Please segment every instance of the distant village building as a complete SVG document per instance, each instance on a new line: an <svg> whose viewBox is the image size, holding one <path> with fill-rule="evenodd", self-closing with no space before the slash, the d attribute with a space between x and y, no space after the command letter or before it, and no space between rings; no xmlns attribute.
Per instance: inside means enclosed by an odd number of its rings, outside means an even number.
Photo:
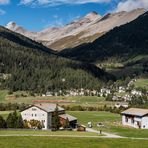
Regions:
<svg viewBox="0 0 148 148"><path fill-rule="evenodd" d="M131 95L127 94L124 96L123 97L124 101L131 101L132 99Z"/></svg>
<svg viewBox="0 0 148 148"><path fill-rule="evenodd" d="M144 129L148 129L148 109L147 109L131 108L129 109L128 109L124 111L120 114L122 114L122 124L126 126L130 126L136 128Z"/></svg>
<svg viewBox="0 0 148 148"><path fill-rule="evenodd" d="M119 107L128 108L128 103L126 102L117 102L115 105L116 108L121 108Z"/></svg>
<svg viewBox="0 0 148 148"><path fill-rule="evenodd" d="M121 86L120 85L118 92L121 93L127 92L126 91L125 87Z"/></svg>
<svg viewBox="0 0 148 148"><path fill-rule="evenodd" d="M21 113L23 120L29 121L32 120L37 120L39 121L44 125L42 129L46 129L44 130L51 129L52 127L52 118L53 116L57 105L56 104L42 103L40 104L36 104L29 107L23 111ZM58 106L58 113L60 118L60 122L62 126L64 123L64 121L68 120L69 122L69 126L73 128L75 128L75 127L77 123L77 118L74 117L70 115L66 114L65 113L65 109L62 109L64 108Z"/></svg>
<svg viewBox="0 0 148 148"><path fill-rule="evenodd" d="M104 94L106 96L110 94L111 94L111 90L106 88L102 88L100 91L100 94L101 98Z"/></svg>
<svg viewBox="0 0 148 148"><path fill-rule="evenodd" d="M133 90L132 89L131 94L134 95L142 96L142 92L137 90Z"/></svg>

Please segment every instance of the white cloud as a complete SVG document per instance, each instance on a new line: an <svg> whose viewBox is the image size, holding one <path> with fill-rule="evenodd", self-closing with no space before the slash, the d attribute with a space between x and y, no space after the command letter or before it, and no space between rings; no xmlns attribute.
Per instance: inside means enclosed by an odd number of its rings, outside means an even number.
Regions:
<svg viewBox="0 0 148 148"><path fill-rule="evenodd" d="M110 0L21 0L20 3L21 5L25 5L38 6L53 6L65 4L79 4L94 3L106 3L112 1Z"/></svg>
<svg viewBox="0 0 148 148"><path fill-rule="evenodd" d="M116 12L125 11L129 11L139 8L143 8L148 9L148 0L125 0L123 1L118 3L117 8L115 10Z"/></svg>
<svg viewBox="0 0 148 148"><path fill-rule="evenodd" d="M10 2L10 0L0 0L0 5L3 4L9 4Z"/></svg>
<svg viewBox="0 0 148 148"><path fill-rule="evenodd" d="M6 12L4 10L0 9L0 15L4 15Z"/></svg>

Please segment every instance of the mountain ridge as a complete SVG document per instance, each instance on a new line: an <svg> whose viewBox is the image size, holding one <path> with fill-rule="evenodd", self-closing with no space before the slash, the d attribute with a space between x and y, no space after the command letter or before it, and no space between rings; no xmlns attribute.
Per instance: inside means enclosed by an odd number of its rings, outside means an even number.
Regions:
<svg viewBox="0 0 148 148"><path fill-rule="evenodd" d="M91 12L82 18L75 20L72 22L63 27L58 28L58 27L51 28L47 28L39 32L31 32L21 27L16 24L17 27L13 26L13 24L10 24L6 25L6 28L24 35L32 39L42 43L46 46L53 49L57 51L60 51L67 48L75 47L83 43L86 43L94 41L96 39L112 29L117 26L119 26L127 23L130 22L135 19L140 15L144 13L146 11L143 9L137 9L130 12L120 12L111 14L107 14L103 16L100 15L95 12ZM71 39L67 41L67 43L64 42L64 39L66 39L69 38Z"/></svg>

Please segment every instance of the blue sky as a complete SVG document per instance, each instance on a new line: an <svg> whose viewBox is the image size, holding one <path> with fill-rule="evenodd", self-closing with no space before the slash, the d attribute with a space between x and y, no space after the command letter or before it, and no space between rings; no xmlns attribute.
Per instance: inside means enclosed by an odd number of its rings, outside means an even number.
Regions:
<svg viewBox="0 0 148 148"><path fill-rule="evenodd" d="M6 25L8 22L13 21L27 29L34 31L38 31L48 27L59 26L65 25L75 19L80 18L84 16L88 13L92 11L95 11L102 15L103 15L108 12L113 11L118 11L122 10L127 9L127 11L132 8L143 7L147 6L148 2L148 0L0 0L0 25Z"/></svg>

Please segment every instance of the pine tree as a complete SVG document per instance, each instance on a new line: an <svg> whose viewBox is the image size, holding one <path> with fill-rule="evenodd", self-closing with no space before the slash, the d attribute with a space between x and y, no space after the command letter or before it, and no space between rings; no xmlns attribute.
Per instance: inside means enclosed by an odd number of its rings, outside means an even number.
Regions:
<svg viewBox="0 0 148 148"><path fill-rule="evenodd" d="M66 119L64 127L67 128L69 128L70 124L69 126L69 121L67 117Z"/></svg>
<svg viewBox="0 0 148 148"><path fill-rule="evenodd" d="M52 121L52 128L56 130L58 130L60 128L61 124L60 125L60 120L58 112L58 105L57 105L53 114Z"/></svg>
<svg viewBox="0 0 148 148"><path fill-rule="evenodd" d="M6 121L8 129L9 128L17 128L17 121L18 117L17 116L17 112L15 110L14 112L9 114Z"/></svg>
<svg viewBox="0 0 148 148"><path fill-rule="evenodd" d="M6 128L6 123L2 116L0 116L0 128Z"/></svg>
<svg viewBox="0 0 148 148"><path fill-rule="evenodd" d="M9 113L9 114L6 121L8 129L9 128L14 128L14 124L13 117L12 113Z"/></svg>
<svg viewBox="0 0 148 148"><path fill-rule="evenodd" d="M23 128L24 127L23 120L21 115L19 115L17 119L16 127L19 128Z"/></svg>

